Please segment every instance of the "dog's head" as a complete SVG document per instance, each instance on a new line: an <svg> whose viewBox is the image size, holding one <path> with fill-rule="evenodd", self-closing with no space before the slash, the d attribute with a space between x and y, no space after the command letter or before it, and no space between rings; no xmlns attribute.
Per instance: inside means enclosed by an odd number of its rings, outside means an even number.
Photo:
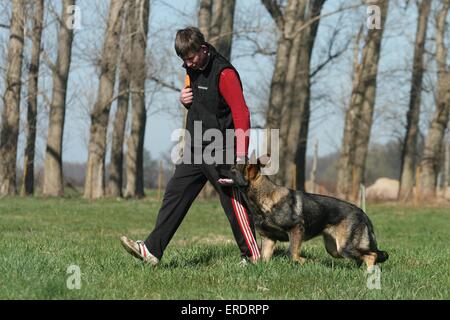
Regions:
<svg viewBox="0 0 450 320"><path fill-rule="evenodd" d="M217 166L220 175L226 179L219 179L219 183L223 185L235 186L242 188L246 188L261 175L261 168L266 166L266 165L270 160L270 156L263 156L255 160L255 159L246 160L245 163L239 163L232 165L221 165Z"/></svg>

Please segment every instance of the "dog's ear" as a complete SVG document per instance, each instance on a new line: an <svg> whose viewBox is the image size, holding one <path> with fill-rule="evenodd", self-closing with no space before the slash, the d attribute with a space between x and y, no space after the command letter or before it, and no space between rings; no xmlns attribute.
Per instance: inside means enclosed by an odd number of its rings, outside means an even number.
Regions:
<svg viewBox="0 0 450 320"><path fill-rule="evenodd" d="M249 158L247 163L252 164L257 164L257 160L255 150L253 150Z"/></svg>
<svg viewBox="0 0 450 320"><path fill-rule="evenodd" d="M259 172L259 170L258 165L254 164L248 164L247 167L247 179L250 181L256 178Z"/></svg>
<svg viewBox="0 0 450 320"><path fill-rule="evenodd" d="M267 155L264 155L258 158L257 163L260 167L266 167L270 161L271 159L269 154L265 154Z"/></svg>

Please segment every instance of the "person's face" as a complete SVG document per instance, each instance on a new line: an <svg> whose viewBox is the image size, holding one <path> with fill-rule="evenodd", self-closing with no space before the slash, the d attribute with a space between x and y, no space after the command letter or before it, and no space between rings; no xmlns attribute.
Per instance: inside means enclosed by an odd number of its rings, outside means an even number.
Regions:
<svg viewBox="0 0 450 320"><path fill-rule="evenodd" d="M188 54L187 56L183 58L183 60L186 66L194 70L197 70L203 66L206 62L208 50L206 46L202 45L200 49L196 52Z"/></svg>

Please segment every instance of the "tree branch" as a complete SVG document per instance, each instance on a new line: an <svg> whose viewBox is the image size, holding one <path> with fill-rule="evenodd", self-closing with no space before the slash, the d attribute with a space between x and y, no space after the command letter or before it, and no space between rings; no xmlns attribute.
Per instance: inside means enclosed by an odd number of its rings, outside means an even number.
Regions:
<svg viewBox="0 0 450 320"><path fill-rule="evenodd" d="M332 55L330 51L328 57L328 58L316 67L312 73L310 75L311 79L312 78L321 70L328 64L332 61L337 58L341 55L347 50L348 44L351 41L348 41L347 45L343 48L340 50L339 50L333 54Z"/></svg>
<svg viewBox="0 0 450 320"><path fill-rule="evenodd" d="M314 17L309 20L303 24L298 28L288 37L286 38L291 40L293 39L301 32L317 21L324 18L341 12L347 10L355 9L365 5L364 3L360 3L360 4L340 8L337 10L317 16Z"/></svg>
<svg viewBox="0 0 450 320"><path fill-rule="evenodd" d="M56 65L50 60L50 58L45 50L41 50L42 54L42 57L45 63L46 63L53 73L56 73L57 71Z"/></svg>
<svg viewBox="0 0 450 320"><path fill-rule="evenodd" d="M174 85L175 84L165 82L165 81L154 76L151 76L150 79L154 81L158 84L164 87L172 90L177 92L181 92L181 89L180 89Z"/></svg>
<svg viewBox="0 0 450 320"><path fill-rule="evenodd" d="M328 47L328 55L327 59L318 65L310 75L311 79L312 78L329 63L340 56L341 55L347 50L351 42L351 39L348 39L346 43L339 49L334 53L332 53L334 45L337 41L336 40L340 30L339 26L340 24L341 19L340 18L337 24L337 25L333 31Z"/></svg>
<svg viewBox="0 0 450 320"><path fill-rule="evenodd" d="M283 30L284 22L284 17L279 5L277 4L275 0L261 0L263 4L266 8L267 10L274 20L279 30Z"/></svg>

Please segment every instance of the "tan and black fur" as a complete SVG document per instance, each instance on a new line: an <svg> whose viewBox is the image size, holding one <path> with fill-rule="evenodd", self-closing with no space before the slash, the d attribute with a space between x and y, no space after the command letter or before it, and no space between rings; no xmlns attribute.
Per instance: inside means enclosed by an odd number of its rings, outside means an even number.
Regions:
<svg viewBox="0 0 450 320"><path fill-rule="evenodd" d="M290 241L290 252L293 260L302 263L306 260L299 255L302 243L322 234L327 252L335 258L347 258L355 260L360 266L364 261L369 269L377 263L388 260L388 253L378 250L375 236L372 224L368 216L358 207L350 203L331 197L293 190L273 183L268 177L261 174L260 169L263 165L258 158L257 164L238 164L231 166L218 166L219 172L241 190L253 214L256 228L262 238L262 257L266 262L271 258L277 241Z"/></svg>

